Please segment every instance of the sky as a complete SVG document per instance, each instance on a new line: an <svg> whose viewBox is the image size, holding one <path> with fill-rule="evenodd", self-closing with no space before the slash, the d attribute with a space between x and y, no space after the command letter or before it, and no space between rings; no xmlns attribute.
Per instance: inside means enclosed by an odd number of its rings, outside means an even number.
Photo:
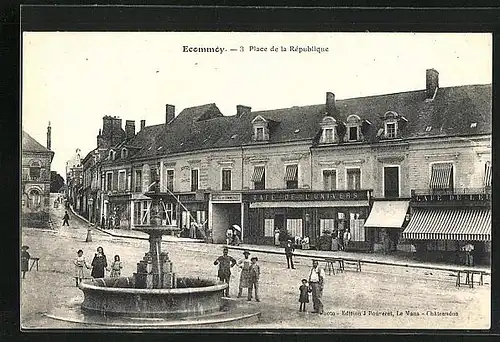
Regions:
<svg viewBox="0 0 500 342"><path fill-rule="evenodd" d="M225 33L123 32L24 32L22 56L22 128L45 147L48 122L52 126L52 149L55 153L51 168L65 178L65 162L74 157L77 147L81 150L82 158L96 146L96 139L104 114L121 117L123 129L126 120L135 120L137 132L140 127L140 120L146 120L146 126L165 123L165 104L175 105L176 115L185 108L214 102L224 115L234 115L238 104L250 106L254 111L324 103L326 91L331 91L339 99L425 89L425 72L429 67L438 70L440 87L470 84L487 84L492 82L492 39L490 34L480 33L249 33L229 32ZM289 46L308 47L321 51L302 52L294 51ZM195 52L194 48L213 48L216 52Z"/></svg>

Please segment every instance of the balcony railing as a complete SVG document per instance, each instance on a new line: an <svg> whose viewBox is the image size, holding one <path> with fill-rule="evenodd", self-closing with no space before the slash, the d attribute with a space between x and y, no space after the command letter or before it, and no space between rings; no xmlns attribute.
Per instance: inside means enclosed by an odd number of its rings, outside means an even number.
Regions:
<svg viewBox="0 0 500 342"><path fill-rule="evenodd" d="M461 195L484 194L491 194L491 188L485 187L480 188L466 188L444 189L411 189L411 196L426 195Z"/></svg>

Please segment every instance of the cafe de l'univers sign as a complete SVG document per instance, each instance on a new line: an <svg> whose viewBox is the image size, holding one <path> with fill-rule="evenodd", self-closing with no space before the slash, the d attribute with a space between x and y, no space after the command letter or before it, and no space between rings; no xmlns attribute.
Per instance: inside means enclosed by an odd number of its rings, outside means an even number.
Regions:
<svg viewBox="0 0 500 342"><path fill-rule="evenodd" d="M269 191L263 192L252 192L243 194L243 201L248 202L264 202L309 201L323 201L368 200L369 198L369 190L340 190L336 191L309 191L287 192L273 192Z"/></svg>

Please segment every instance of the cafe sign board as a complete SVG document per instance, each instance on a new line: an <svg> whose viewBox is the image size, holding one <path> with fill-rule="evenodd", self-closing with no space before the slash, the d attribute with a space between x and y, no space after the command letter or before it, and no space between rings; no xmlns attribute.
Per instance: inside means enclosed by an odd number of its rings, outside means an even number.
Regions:
<svg viewBox="0 0 500 342"><path fill-rule="evenodd" d="M248 202L264 202L309 201L332 201L343 200L341 201L350 200L370 200L370 190L338 190L336 191L309 191L287 192L274 192L270 191L260 192L251 192L243 194L243 201Z"/></svg>
<svg viewBox="0 0 500 342"><path fill-rule="evenodd" d="M491 201L491 194L487 193L478 193L476 194L443 194L421 195L416 195L412 197L412 202L430 202L434 203L449 202L480 202Z"/></svg>

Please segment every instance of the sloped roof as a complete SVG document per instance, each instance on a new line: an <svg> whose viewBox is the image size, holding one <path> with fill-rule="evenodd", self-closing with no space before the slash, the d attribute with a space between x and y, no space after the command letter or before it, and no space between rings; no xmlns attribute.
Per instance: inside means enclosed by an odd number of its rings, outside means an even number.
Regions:
<svg viewBox="0 0 500 342"><path fill-rule="evenodd" d="M265 143L279 143L303 140L316 141L321 132L320 123L326 114L326 106L323 104L250 112L241 115L223 116L214 103L184 109L171 123L145 127L133 138L125 141L123 145L137 148L127 159L158 156L174 153L200 150L212 148L235 147L263 143L252 141L253 129L252 120L259 115L269 121L270 133L270 141ZM468 85L462 86L439 88L433 101L426 100L426 91L422 90L338 100L336 102L337 112L334 119L345 123L349 115L354 114L371 123L365 137L369 143L375 141L377 131L383 127L383 115L388 111L394 111L408 120L402 131L402 138L408 138L478 134L491 134L492 130L491 113L492 89L491 85Z"/></svg>
<svg viewBox="0 0 500 342"><path fill-rule="evenodd" d="M179 152L189 151L213 147L215 143L220 137L221 134L229 128L231 120L230 117L223 116L217 106L213 103L199 106L187 108L182 111L167 125L163 124L147 127L142 131L128 144L142 148L133 155L134 158L149 156L155 156ZM142 132L148 130L147 136L140 136Z"/></svg>
<svg viewBox="0 0 500 342"><path fill-rule="evenodd" d="M22 133L22 151L31 152L45 152L52 153L54 152L49 150L44 146L42 145L27 133L23 130Z"/></svg>

